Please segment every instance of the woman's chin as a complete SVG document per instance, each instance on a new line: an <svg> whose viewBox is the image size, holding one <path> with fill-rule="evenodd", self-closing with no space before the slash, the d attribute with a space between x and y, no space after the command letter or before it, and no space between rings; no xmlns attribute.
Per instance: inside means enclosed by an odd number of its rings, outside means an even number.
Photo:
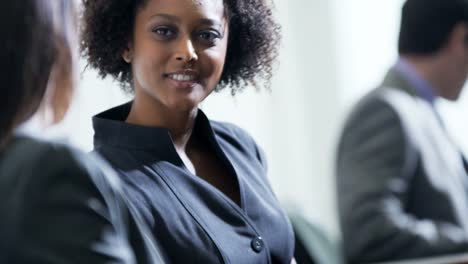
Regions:
<svg viewBox="0 0 468 264"><path fill-rule="evenodd" d="M178 99L167 104L166 105L169 110L176 112L189 112L195 109L197 109L200 102L201 101L196 98L187 97L183 98L176 98Z"/></svg>

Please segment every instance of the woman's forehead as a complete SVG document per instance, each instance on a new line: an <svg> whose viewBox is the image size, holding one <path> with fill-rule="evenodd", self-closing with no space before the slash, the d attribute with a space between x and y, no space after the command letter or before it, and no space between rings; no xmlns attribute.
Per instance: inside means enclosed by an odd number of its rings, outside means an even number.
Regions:
<svg viewBox="0 0 468 264"><path fill-rule="evenodd" d="M145 10L146 9L151 12L170 12L174 14L191 12L207 14L217 14L224 15L224 4L223 0L148 0Z"/></svg>

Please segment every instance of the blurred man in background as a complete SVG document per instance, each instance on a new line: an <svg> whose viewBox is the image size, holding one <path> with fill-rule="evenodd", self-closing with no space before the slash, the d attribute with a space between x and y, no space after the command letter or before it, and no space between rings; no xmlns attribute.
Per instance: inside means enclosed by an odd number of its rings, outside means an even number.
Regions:
<svg viewBox="0 0 468 264"><path fill-rule="evenodd" d="M347 119L338 148L336 169L340 220L346 257L350 263L361 263L423 257L468 252L468 181L465 161L460 152L450 139L434 106L434 101L441 97L450 100L457 100L468 75L468 0L407 0L403 5L399 42L399 59L387 74L381 85L358 102Z"/></svg>

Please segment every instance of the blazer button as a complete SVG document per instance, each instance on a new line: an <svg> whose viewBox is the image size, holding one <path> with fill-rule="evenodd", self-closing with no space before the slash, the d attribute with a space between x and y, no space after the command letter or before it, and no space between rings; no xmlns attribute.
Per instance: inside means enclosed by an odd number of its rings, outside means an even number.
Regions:
<svg viewBox="0 0 468 264"><path fill-rule="evenodd" d="M258 236L251 240L251 246L254 251L258 253L261 252L264 247L264 242L262 238L263 237Z"/></svg>

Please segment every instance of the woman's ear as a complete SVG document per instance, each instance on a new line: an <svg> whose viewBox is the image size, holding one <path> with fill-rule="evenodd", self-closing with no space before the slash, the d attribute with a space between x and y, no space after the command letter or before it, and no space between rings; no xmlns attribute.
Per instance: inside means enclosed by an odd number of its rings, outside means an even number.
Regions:
<svg viewBox="0 0 468 264"><path fill-rule="evenodd" d="M123 51L122 56L123 60L128 63L131 63L133 58L133 50L130 44L129 44L127 48Z"/></svg>

